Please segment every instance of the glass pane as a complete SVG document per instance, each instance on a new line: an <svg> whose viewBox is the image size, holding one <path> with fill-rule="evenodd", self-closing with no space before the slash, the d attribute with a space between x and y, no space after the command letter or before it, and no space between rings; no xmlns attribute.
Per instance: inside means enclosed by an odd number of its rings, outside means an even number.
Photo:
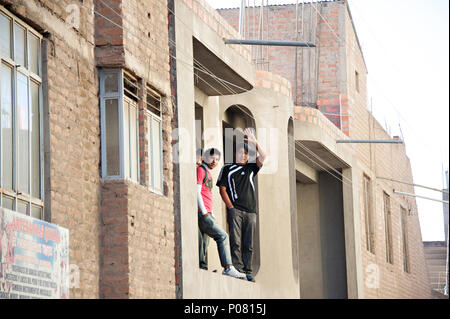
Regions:
<svg viewBox="0 0 450 319"><path fill-rule="evenodd" d="M2 198L2 207L8 209L13 210L13 198L8 197L4 196Z"/></svg>
<svg viewBox="0 0 450 319"><path fill-rule="evenodd" d="M28 52L29 70L35 74L39 74L38 70L39 48L39 38L35 36L30 33L28 33Z"/></svg>
<svg viewBox="0 0 450 319"><path fill-rule="evenodd" d="M138 143L137 138L138 140L137 123L138 120L137 115L137 108L131 105L130 110L130 147L131 175L131 179L135 181L139 180L138 179Z"/></svg>
<svg viewBox="0 0 450 319"><path fill-rule="evenodd" d="M118 92L118 73L107 73L109 74L105 74L104 81L104 89L105 93L111 93Z"/></svg>
<svg viewBox="0 0 450 319"><path fill-rule="evenodd" d="M161 191L162 189L162 181L161 154L162 150L161 149L160 131L161 129L160 125L161 125L160 121L156 120L157 119L152 119L152 153L154 168L153 170L154 174L154 185L155 189Z"/></svg>
<svg viewBox="0 0 450 319"><path fill-rule="evenodd" d="M18 200L17 203L17 209L16 211L18 212L26 215L27 213L28 207L28 203L21 201Z"/></svg>
<svg viewBox="0 0 450 319"><path fill-rule="evenodd" d="M119 128L118 105L118 99L110 99L105 101L105 125L106 147L106 174L109 176L116 176L120 175L120 164L119 141Z"/></svg>
<svg viewBox="0 0 450 319"><path fill-rule="evenodd" d="M41 219L42 213L42 208L34 206L31 206L31 217L38 219Z"/></svg>
<svg viewBox="0 0 450 319"><path fill-rule="evenodd" d="M11 24L10 19L5 16L2 14L0 14L0 52L5 55L9 57L11 56L11 37L10 39L11 31Z"/></svg>
<svg viewBox="0 0 450 319"><path fill-rule="evenodd" d="M3 188L13 189L13 174L12 170L13 156L13 138L12 134L13 130L12 101L12 69L3 64L1 66L1 76L0 80L1 84L1 139L2 151L1 155L2 169L1 173L2 179L1 184Z"/></svg>
<svg viewBox="0 0 450 319"><path fill-rule="evenodd" d="M28 194L29 194L29 142L28 138L29 132L29 119L28 96L28 78L19 72L17 75L17 113L18 137L17 141L18 147L18 156L17 160L18 164L18 189Z"/></svg>
<svg viewBox="0 0 450 319"><path fill-rule="evenodd" d="M129 140L130 136L129 131L129 104L127 100L124 100L124 162L125 176L126 178L131 176L130 172L129 159L130 154L129 147Z"/></svg>
<svg viewBox="0 0 450 319"><path fill-rule="evenodd" d="M33 197L40 198L40 132L39 107L39 85L31 81L30 83L31 89L31 121L30 125L31 137L31 157L30 155L31 163L31 194Z"/></svg>
<svg viewBox="0 0 450 319"><path fill-rule="evenodd" d="M16 63L17 63L22 66L25 66L25 29L18 25L19 24L14 24L14 33L15 47L14 54Z"/></svg>
<svg viewBox="0 0 450 319"><path fill-rule="evenodd" d="M153 179L153 159L152 161L153 155L153 151L152 144L153 146L152 139L152 124L153 124L151 116L147 116L148 130L147 134L148 148L149 167L148 168L148 184L151 188L152 187L154 186Z"/></svg>

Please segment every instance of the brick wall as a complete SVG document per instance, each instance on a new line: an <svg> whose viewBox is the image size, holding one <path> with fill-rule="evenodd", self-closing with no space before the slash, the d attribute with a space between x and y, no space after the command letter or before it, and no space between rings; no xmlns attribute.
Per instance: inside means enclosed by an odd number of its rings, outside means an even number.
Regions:
<svg viewBox="0 0 450 319"><path fill-rule="evenodd" d="M143 298L147 297L156 298L175 298L175 294L174 233L174 220L167 217L173 210L173 202L170 200L161 200L160 195L153 194L149 195L145 187L135 184L128 186L129 195L128 222L129 236L130 294L130 298Z"/></svg>
<svg viewBox="0 0 450 319"><path fill-rule="evenodd" d="M345 64L342 60L343 55L344 41L338 40L342 37L340 25L343 25L345 9L344 2L340 1L308 4L299 4L297 13L295 5L267 6L262 12L259 7L255 8L251 7L247 9L244 31L246 38L294 41L309 41L316 44L316 48L303 48L268 46L254 46L252 54L253 61L257 68L277 74L289 80L292 85L292 94L295 105L319 108L337 127L341 128L348 136L348 104L343 78L345 74ZM239 9L220 9L219 12L237 31L239 22ZM297 54L297 71L295 66ZM340 116L341 112L344 116Z"/></svg>
<svg viewBox="0 0 450 319"><path fill-rule="evenodd" d="M100 257L101 262L100 295L101 298L128 298L130 293L130 271L129 248L129 231L128 226L129 222L128 209L129 194L128 184L122 181L108 181L102 183L101 194L101 207L100 211L101 217L101 233L100 237L101 245Z"/></svg>
<svg viewBox="0 0 450 319"><path fill-rule="evenodd" d="M181 0L192 10L194 14L198 17L216 33L223 38L228 38L237 39L241 38L234 25L230 25L229 21L223 18L221 13L216 11L212 6L208 4L206 0ZM248 47L240 45L228 45L232 48L237 52L243 57L250 62L251 60L251 49ZM183 25L183 21L176 19L178 24Z"/></svg>
<svg viewBox="0 0 450 319"><path fill-rule="evenodd" d="M123 46L124 38L122 11L122 1L120 0L111 1L99 0L93 0L94 4L93 9L96 10L97 14L95 14L95 49L96 61L98 65L107 66L121 66L124 62L124 50Z"/></svg>
<svg viewBox="0 0 450 319"><path fill-rule="evenodd" d="M173 184L171 136L172 128L172 101L170 88L167 2L163 0L145 2L116 0L110 1L90 0L78 2L66 0L39 1L21 0L0 0L0 4L4 6L43 35L43 81L42 85L44 114L45 172L45 219L70 230L70 263L79 267L80 284L70 290L70 298L175 298ZM140 116L141 184L124 181L103 181L100 176L100 119L98 75L97 67L114 67L126 69L139 79L141 97L143 97L145 84L150 85L163 96L162 128L163 132L164 185L162 195L150 192L147 187L148 166L146 133L148 129L145 116ZM79 25L66 24L72 14L77 14ZM139 102L140 111L144 108L144 102Z"/></svg>
<svg viewBox="0 0 450 319"><path fill-rule="evenodd" d="M264 10L264 25L260 28L260 8L251 8L246 12L249 16L245 29L246 38L261 39L311 41L318 47L298 49L297 90L295 72L295 49L279 47L253 47L253 60L257 68L276 73L288 79L292 85L292 94L295 105L317 107L336 126L345 134L353 139L391 139L380 124L376 121L367 109L367 70L362 52L345 1L330 1L317 3L299 4L297 16L299 20L297 27L295 5L268 6ZM361 239L362 243L365 298L430 298L431 294L426 270L416 203L414 199L394 194L393 189L406 192L414 193L414 188L377 179L378 175L412 182L411 166L404 145L382 144L351 144L359 165L355 168L358 172ZM363 187L363 173L372 179L372 198L375 227L375 254L366 251L365 226ZM383 191L387 192L391 197L394 265L386 264L386 253L383 202ZM411 267L411 273L403 272L403 261L400 206L409 210L408 223L409 230L408 239ZM238 28L239 9L221 9L217 11L235 28ZM307 109L296 107L294 119L316 123L317 119L312 111L307 113ZM371 280L372 269L368 265L378 265L380 282L378 288L367 288L366 281ZM296 37L296 27L300 33ZM358 85L356 79L356 71L358 75Z"/></svg>
<svg viewBox="0 0 450 319"><path fill-rule="evenodd" d="M102 203L101 207L102 219L102 248L101 255L102 277L100 282L101 298L175 298L174 253L174 245L173 218L168 218L173 209L173 202L169 199L164 200L161 195L150 193L145 186L126 181L107 181L102 183Z"/></svg>
<svg viewBox="0 0 450 319"><path fill-rule="evenodd" d="M98 88L97 73L95 68L93 38L94 34L93 24L94 18L93 14L79 6L81 14L78 29L66 25L66 19L70 11L65 11L73 1L38 1L22 0L6 1L2 0L0 3L24 21L28 23L44 36L42 56L43 72L43 91L45 158L45 219L68 229L70 234L70 263L79 267L80 275L80 285L70 290L70 298L97 298L99 294L98 284L99 280L99 197L100 193L99 160L100 141L99 136L99 113L97 92ZM92 1L84 1L85 6L93 6Z"/></svg>
<svg viewBox="0 0 450 319"><path fill-rule="evenodd" d="M371 146L372 156L361 151L357 153L359 160L360 190L363 189L362 180L362 175L366 174L371 178L372 194L372 208L375 233L375 254L366 251L365 224L365 215L363 210L364 198L362 192L359 199L361 224L363 263L366 279L371 274L370 265L374 264L378 266L380 278L380 283L378 288L365 287L365 298L430 298L431 294L425 261L417 207L415 198L394 194L393 189L403 192L414 193L414 187L403 184L392 182L375 178L378 176L413 182L410 163L404 145L380 144ZM383 206L383 192L387 193L390 197L392 216L393 264L386 263L385 217ZM407 210L408 244L410 267L410 273L403 272L403 252L401 220L401 206ZM391 138L384 131L380 124L372 119L372 123L375 133L372 138L381 139ZM369 167L364 164L364 159L369 162Z"/></svg>
<svg viewBox="0 0 450 319"><path fill-rule="evenodd" d="M431 290L429 284L425 261L417 207L415 198L394 194L393 189L404 192L414 193L414 188L405 184L395 183L376 177L386 177L398 180L413 182L411 166L404 144L352 144L358 161L359 197L360 217L361 221L360 228L362 236L363 268L365 280L371 280L373 273L373 265L377 265L379 273L379 286L374 288L370 285L365 284L364 298L431 298ZM349 134L352 139L373 139L388 140L392 138L368 110L367 101L367 68L348 11L346 11L345 25L347 80L347 88L349 108ZM375 237L375 253L373 254L366 250L366 240L363 186L363 173L371 178L372 196L372 208ZM386 263L385 215L383 207L383 195L385 191L390 197L392 228L393 264ZM408 211L407 223L408 231L407 237L410 266L410 273L403 271L403 251L401 217L401 206ZM359 78L357 87L356 71Z"/></svg>
<svg viewBox="0 0 450 319"><path fill-rule="evenodd" d="M107 181L102 184L102 268L101 289L103 298L175 298L175 264L173 190L173 173L171 140L172 128L172 102L170 84L170 76L167 2L162 0L145 2L137 1L107 1L110 8L106 8L104 14L110 17L116 17L118 25L100 18L96 18L96 34L105 38L101 44L97 44L96 53L97 65L101 67L120 67L126 69L138 79L140 100L138 104L139 110L140 184L127 181ZM146 107L144 101L146 84L155 89L163 96L162 111L163 169L163 194L156 194L148 190L149 150L146 138L149 127L143 111ZM104 7L105 1L95 0L99 9Z"/></svg>

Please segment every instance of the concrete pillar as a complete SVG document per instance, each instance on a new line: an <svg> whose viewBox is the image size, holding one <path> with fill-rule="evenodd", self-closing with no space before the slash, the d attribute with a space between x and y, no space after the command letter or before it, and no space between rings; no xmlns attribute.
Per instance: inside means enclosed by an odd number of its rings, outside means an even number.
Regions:
<svg viewBox="0 0 450 319"><path fill-rule="evenodd" d="M343 198L344 218L345 240L346 257L347 281L348 299L359 299L364 298L363 275L361 244L360 220L358 200L359 196L358 191L358 176L354 168L348 168L342 170L343 180ZM350 185L349 180L352 181Z"/></svg>
<svg viewBox="0 0 450 319"><path fill-rule="evenodd" d="M318 184L302 184L297 182L296 186L297 192L297 213L299 249L300 296L304 299L319 299L324 298L323 286L322 265L320 226L319 201L319 189Z"/></svg>
<svg viewBox="0 0 450 319"><path fill-rule="evenodd" d="M187 189L194 190L196 186L195 141L195 117L194 78L192 74L193 66L193 60L186 57L193 56L192 36L192 20L188 19L184 19L184 23L189 25L176 27L176 39L177 43L176 50L177 62L176 66L177 70L177 92L179 127L178 130L178 140L175 146L174 160L179 160L180 206L181 236L181 242L182 256L181 265L183 274L193 272L197 269L199 269L198 242L192 239L198 238L198 225L197 216L195 210L197 206L196 199L192 191L186 191ZM182 278L183 294L185 287L195 286L195 277L183 275ZM175 3L177 16L184 17L191 15L185 6Z"/></svg>

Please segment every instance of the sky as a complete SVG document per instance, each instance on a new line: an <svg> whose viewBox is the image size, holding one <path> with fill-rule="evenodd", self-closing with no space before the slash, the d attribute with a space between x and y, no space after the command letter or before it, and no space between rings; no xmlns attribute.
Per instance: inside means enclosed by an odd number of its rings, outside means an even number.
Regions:
<svg viewBox="0 0 450 319"><path fill-rule="evenodd" d="M348 0L349 6L368 69L368 99L371 103L373 114L392 136L397 135L404 138L407 154L411 161L414 183L440 189L447 186L443 173L449 168L449 0ZM417 198L419 217L423 241L437 241L444 240L443 212L443 203ZM241 0L205 0L214 8L240 7ZM415 187L415 194L442 200L442 193ZM295 4L296 0L287 1L277 0L264 0L264 4ZM261 5L261 0L247 0L251 4Z"/></svg>

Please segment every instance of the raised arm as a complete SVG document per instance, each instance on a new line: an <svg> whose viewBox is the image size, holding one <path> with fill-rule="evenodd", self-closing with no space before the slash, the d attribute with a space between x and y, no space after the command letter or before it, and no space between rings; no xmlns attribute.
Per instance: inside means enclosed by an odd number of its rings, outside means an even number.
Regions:
<svg viewBox="0 0 450 319"><path fill-rule="evenodd" d="M265 160L267 156L265 152L261 147L257 141L254 135L250 129L248 128L247 127L244 131L244 133L246 136L247 137L243 140L254 145L256 150L259 154L259 155L256 159L256 164L259 166L257 167L262 167Z"/></svg>

